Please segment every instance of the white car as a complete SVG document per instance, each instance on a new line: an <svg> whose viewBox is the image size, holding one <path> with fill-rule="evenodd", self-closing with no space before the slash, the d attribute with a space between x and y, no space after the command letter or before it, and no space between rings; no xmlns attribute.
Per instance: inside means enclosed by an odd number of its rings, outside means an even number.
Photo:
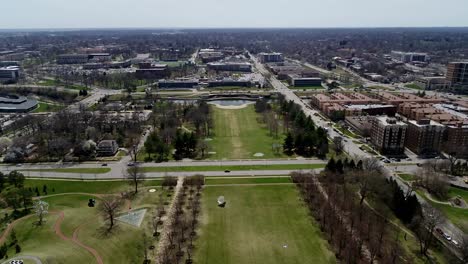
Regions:
<svg viewBox="0 0 468 264"><path fill-rule="evenodd" d="M444 233L443 237L444 235L444 237L447 241L451 241L452 240L451 236L445 233Z"/></svg>
<svg viewBox="0 0 468 264"><path fill-rule="evenodd" d="M450 241L457 247L459 247L459 243L455 240Z"/></svg>

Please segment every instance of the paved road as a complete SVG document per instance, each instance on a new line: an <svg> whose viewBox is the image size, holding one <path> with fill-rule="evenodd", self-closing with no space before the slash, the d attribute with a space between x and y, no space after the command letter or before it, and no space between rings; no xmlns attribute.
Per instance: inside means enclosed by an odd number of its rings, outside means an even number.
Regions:
<svg viewBox="0 0 468 264"><path fill-rule="evenodd" d="M179 172L151 172L145 173L146 178L159 178L167 176L181 176L185 177L200 174L206 176L284 176L289 174L295 171L301 171L308 172L312 170L238 170L227 173L224 171L201 171ZM26 177L37 178L61 178L81 180L101 180L124 179L124 172L113 171L108 173L99 174L81 173L64 173L50 172L28 171L23 172ZM319 172L324 169L315 169L312 171Z"/></svg>

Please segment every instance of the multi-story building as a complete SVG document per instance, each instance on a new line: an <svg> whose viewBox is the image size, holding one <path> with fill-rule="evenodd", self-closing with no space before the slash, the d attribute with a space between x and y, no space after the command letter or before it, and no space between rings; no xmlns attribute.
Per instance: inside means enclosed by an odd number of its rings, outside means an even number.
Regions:
<svg viewBox="0 0 468 264"><path fill-rule="evenodd" d="M468 62L450 62L447 67L447 69L446 80L451 83L452 88L459 89L467 88L468 86Z"/></svg>
<svg viewBox="0 0 468 264"><path fill-rule="evenodd" d="M7 66L9 67L4 67L0 68L0 83L12 83L17 82L20 76L20 67L16 66Z"/></svg>
<svg viewBox="0 0 468 264"><path fill-rule="evenodd" d="M414 83L422 89L429 90L444 90L449 88L450 86L450 82L445 79L447 78L443 77L422 77L417 79Z"/></svg>
<svg viewBox="0 0 468 264"><path fill-rule="evenodd" d="M158 83L158 87L161 89L166 89L171 88L169 89L175 88L173 89L180 88L187 88L191 89L196 87L199 85L199 81L195 79L177 79L175 80L160 80Z"/></svg>
<svg viewBox="0 0 468 264"><path fill-rule="evenodd" d="M321 86L322 80L322 78L318 77L305 76L297 74L289 74L288 76L288 80L290 85L296 87L315 86Z"/></svg>
<svg viewBox="0 0 468 264"><path fill-rule="evenodd" d="M100 156L111 156L115 155L118 151L119 147L116 141L114 140L103 140L101 141L100 141L97 147L97 154Z"/></svg>
<svg viewBox="0 0 468 264"><path fill-rule="evenodd" d="M404 153L405 140L406 136L407 125L403 122L399 121L395 118L384 116L374 117L372 121L371 138L372 145L373 144L379 152L385 155L400 155Z"/></svg>
<svg viewBox="0 0 468 264"><path fill-rule="evenodd" d="M417 154L421 156L429 156L438 154L441 148L444 136L445 126L439 123L429 119L421 119L417 121L413 120L408 121L408 127L406 135L406 140L405 144L408 149Z"/></svg>
<svg viewBox="0 0 468 264"><path fill-rule="evenodd" d="M383 91L385 92L379 92L377 95L378 98L383 101L389 104L392 104L397 106L400 104L409 102L412 103L440 103L444 101L444 99L434 96L429 96L421 97L415 94L409 93L393 93L387 92Z"/></svg>
<svg viewBox="0 0 468 264"><path fill-rule="evenodd" d="M278 53L274 52L275 53L260 53L259 52L258 57L260 61L260 62L264 63L275 62L281 62L283 61L283 57L282 53Z"/></svg>
<svg viewBox="0 0 468 264"><path fill-rule="evenodd" d="M391 53L391 57L395 60L406 63L415 62L425 62L428 60L428 56L426 53L408 52L396 51L392 51Z"/></svg>
<svg viewBox="0 0 468 264"><path fill-rule="evenodd" d="M59 55L57 58L57 64L84 64L88 62L88 55L86 54L66 54L62 55Z"/></svg>
<svg viewBox="0 0 468 264"><path fill-rule="evenodd" d="M218 62L214 63L207 63L208 69L218 71L227 71L246 72L251 72L252 70L252 66L250 63L246 62Z"/></svg>

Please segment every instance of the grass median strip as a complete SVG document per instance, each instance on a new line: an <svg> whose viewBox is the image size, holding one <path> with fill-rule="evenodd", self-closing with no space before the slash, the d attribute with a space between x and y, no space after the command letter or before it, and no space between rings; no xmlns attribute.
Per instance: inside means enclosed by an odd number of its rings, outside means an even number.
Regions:
<svg viewBox="0 0 468 264"><path fill-rule="evenodd" d="M154 167L142 167L143 172L190 172L201 171L199 172L208 171L227 171L225 170L234 171L259 170L300 170L317 169L324 168L326 164L274 164L270 165L234 165L230 166L226 165L206 166L188 166Z"/></svg>
<svg viewBox="0 0 468 264"><path fill-rule="evenodd" d="M110 193L116 193L127 190L132 188L128 181L119 180L107 181L93 181L71 180L40 179L25 179L25 188L31 188L33 191L37 187L41 195L47 195L43 191L45 186L47 186L47 194L76 193L97 193L101 194ZM141 186L160 186L162 182L161 180L146 180L142 182Z"/></svg>
<svg viewBox="0 0 468 264"><path fill-rule="evenodd" d="M205 179L205 183L207 186L212 185L221 185L244 184L266 184L287 183L292 183L290 177L250 177L246 178L242 177L243 178L229 177L224 177L222 178L207 178Z"/></svg>
<svg viewBox="0 0 468 264"><path fill-rule="evenodd" d="M64 173L74 173L93 174L102 174L110 172L112 170L109 168L57 168L55 169L24 169L19 171L23 171L40 172L45 172Z"/></svg>

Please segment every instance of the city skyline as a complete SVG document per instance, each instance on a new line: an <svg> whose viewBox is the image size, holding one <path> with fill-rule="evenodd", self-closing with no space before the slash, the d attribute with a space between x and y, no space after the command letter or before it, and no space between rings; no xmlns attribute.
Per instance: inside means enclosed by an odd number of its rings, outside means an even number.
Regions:
<svg viewBox="0 0 468 264"><path fill-rule="evenodd" d="M450 0L443 2L432 0L426 1L418 0L409 2L400 0L390 2L365 0L351 2L342 0L336 0L328 2L295 0L291 1L278 1L273 5L264 0L254 1L240 0L234 5L212 0L203 0L195 2L183 1L177 2L141 0L137 1L121 0L114 1L104 0L97 3L90 0L64 3L56 0L47 0L36 2L25 0L19 0L2 4L6 11L0 19L0 29L69 29L92 28L336 28L377 27L463 27L468 26L468 17L463 14L468 8L468 2L459 0Z"/></svg>

